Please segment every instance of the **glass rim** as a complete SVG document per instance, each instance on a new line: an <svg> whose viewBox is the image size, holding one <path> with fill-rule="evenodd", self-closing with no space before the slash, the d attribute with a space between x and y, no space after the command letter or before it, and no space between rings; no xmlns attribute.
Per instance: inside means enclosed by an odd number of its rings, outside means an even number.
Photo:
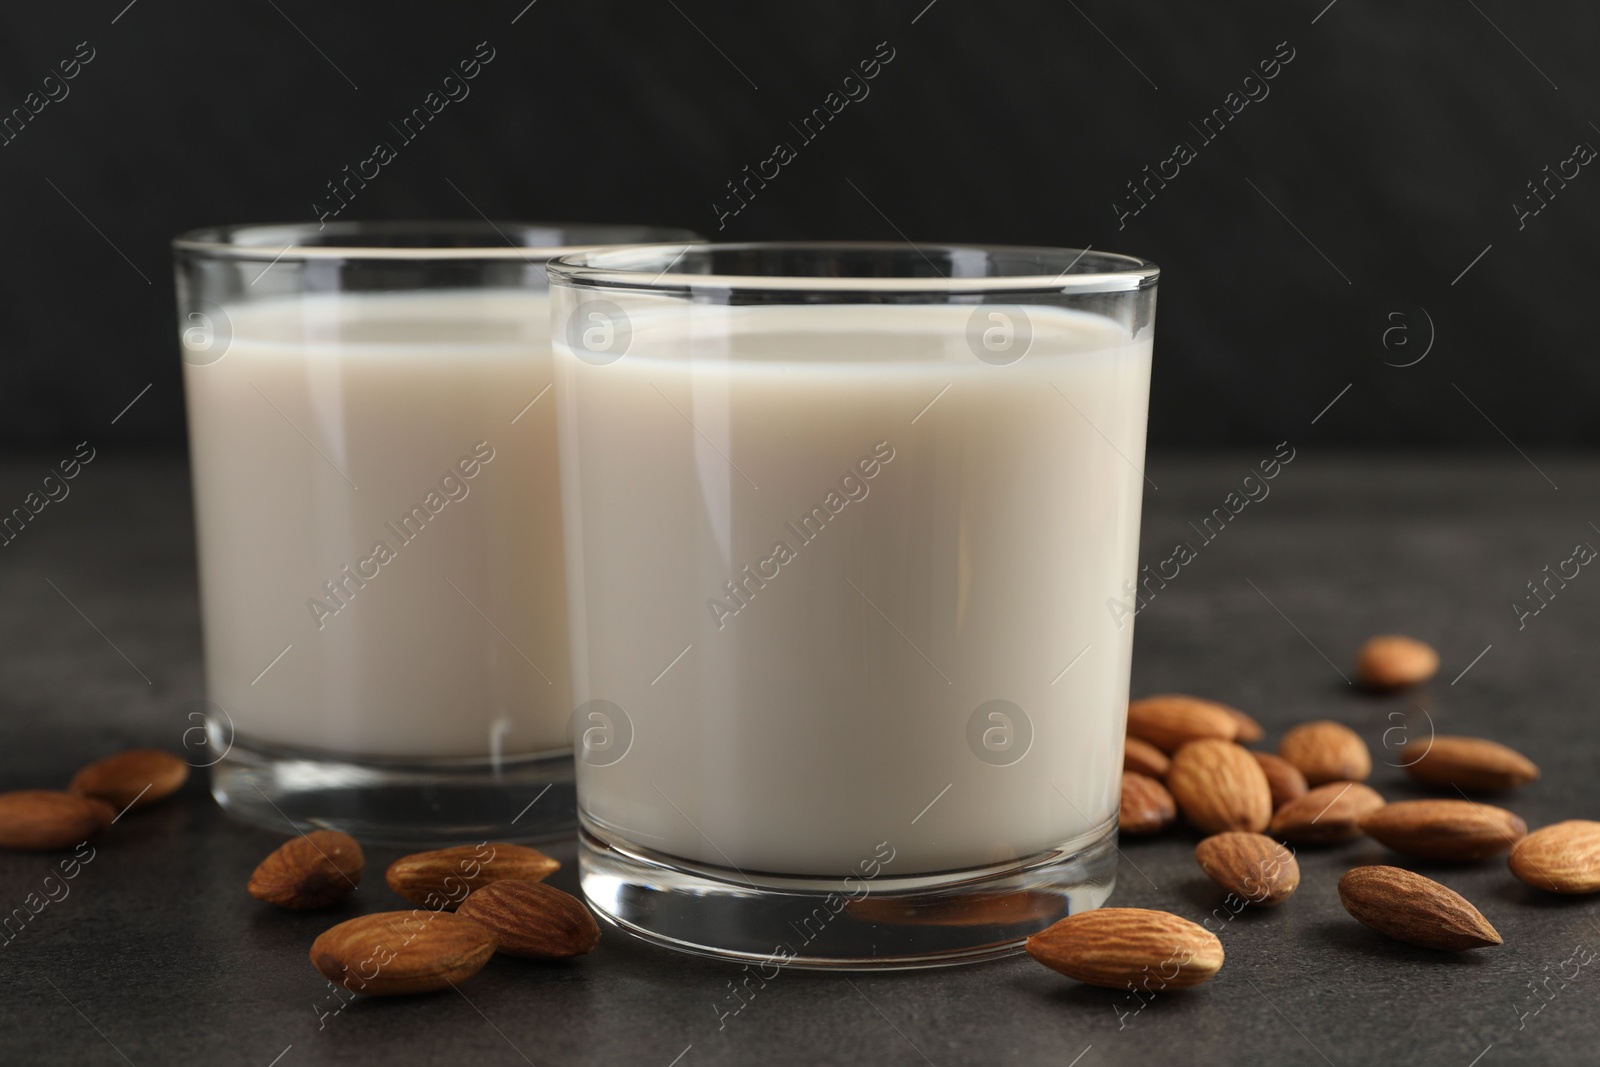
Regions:
<svg viewBox="0 0 1600 1067"><path fill-rule="evenodd" d="M254 223L203 227L182 232L171 240L173 251L221 259L252 260L365 260L388 261L467 260L517 260L540 262L606 245L700 240L699 235L682 228L645 225L514 220L426 219L418 220L347 220L320 224L312 222ZM473 238L482 235L479 243L464 245L418 245L362 243L358 238L384 236L394 238L440 236ZM509 236L537 234L561 234L560 243L518 244ZM331 238L327 243L313 243L306 238Z"/></svg>
<svg viewBox="0 0 1600 1067"><path fill-rule="evenodd" d="M582 249L551 259L547 269L552 282L570 287L676 292L704 290L810 291L955 294L1026 290L1080 294L1141 291L1155 286L1160 270L1153 262L1137 257L1093 250L1037 246L954 243L913 245L906 242L828 242L658 243ZM849 277L795 274L705 274L672 271L690 253L829 251L890 253L933 264L926 253L981 253L988 263L992 254L1012 254L1067 263L1060 273L1022 273L943 277L907 275L892 277ZM1102 264L1106 268L1071 273L1079 263Z"/></svg>

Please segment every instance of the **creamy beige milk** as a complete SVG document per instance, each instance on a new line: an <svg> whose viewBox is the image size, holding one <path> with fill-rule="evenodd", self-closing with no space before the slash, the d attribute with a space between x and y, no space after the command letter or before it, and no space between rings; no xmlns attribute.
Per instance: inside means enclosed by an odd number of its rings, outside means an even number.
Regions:
<svg viewBox="0 0 1600 1067"><path fill-rule="evenodd" d="M696 307L654 311L639 297L626 356L604 366L576 358L557 330L556 367L568 547L575 700L602 749L579 764L580 809L603 832L686 860L750 871L842 876L886 840L896 849L895 876L1003 862L1102 832L1116 815L1132 630L1106 607L1135 575L1151 342L1102 317L1030 306L1033 339L1025 357L1004 367L973 358L967 306ZM558 290L558 320L582 296Z"/></svg>
<svg viewBox="0 0 1600 1067"><path fill-rule="evenodd" d="M324 295L224 308L231 339L219 361L184 367L198 531L208 693L229 716L240 738L358 757L509 757L567 747L570 698L553 399L542 393L552 382L545 294L493 290L469 293Z"/></svg>

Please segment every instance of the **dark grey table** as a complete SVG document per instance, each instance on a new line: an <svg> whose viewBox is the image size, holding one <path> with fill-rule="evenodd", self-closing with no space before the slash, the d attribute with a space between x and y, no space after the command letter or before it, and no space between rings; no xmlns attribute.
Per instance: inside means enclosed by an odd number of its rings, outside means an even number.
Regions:
<svg viewBox="0 0 1600 1067"><path fill-rule="evenodd" d="M1079 1064L1289 1063L1591 1064L1600 1058L1600 960L1573 976L1569 958L1600 952L1595 900L1544 897L1514 881L1499 861L1471 867L1417 866L1471 898L1505 936L1504 947L1449 957L1384 941L1344 915L1334 885L1347 866L1398 860L1371 841L1302 855L1303 888L1278 910L1247 909L1222 925L1228 963L1214 981L1194 991L1162 995L1136 1015L1128 995L1076 984L1023 958L939 972L838 975L784 971L720 1031L716 1012L737 969L670 954L609 931L595 954L562 966L497 959L458 992L335 1007L306 957L310 940L337 917L396 906L378 876L397 851L371 849L368 885L340 915L280 913L248 898L243 885L255 863L282 839L230 823L209 801L202 774L175 801L122 820L61 898L0 938L0 1064L592 1064ZM1139 615L1134 692L1191 691L1245 707L1276 734L1307 717L1340 718L1364 733L1376 756L1372 784L1391 798L1415 795L1398 769L1401 742L1428 729L1497 737L1540 764L1545 777L1507 803L1533 825L1600 814L1593 702L1600 579L1585 569L1521 627L1512 605L1581 541L1600 545L1600 461L1493 453L1474 460L1331 456L1301 441L1294 461L1209 544L1193 530L1269 452L1150 463L1142 560L1153 564L1184 539L1199 552ZM0 788L59 787L83 761L133 743L176 747L183 706L202 695L189 493L182 459L102 454L0 554ZM1193 837L1126 843L1114 902L1205 918L1223 899L1192 863ZM1342 676L1360 639L1390 630L1429 638L1444 657L1440 678L1415 696L1379 700L1354 693ZM47 856L0 854L0 911L22 907L57 860ZM60 456L45 454L0 465L0 510L18 504ZM570 865L552 881L575 891Z"/></svg>

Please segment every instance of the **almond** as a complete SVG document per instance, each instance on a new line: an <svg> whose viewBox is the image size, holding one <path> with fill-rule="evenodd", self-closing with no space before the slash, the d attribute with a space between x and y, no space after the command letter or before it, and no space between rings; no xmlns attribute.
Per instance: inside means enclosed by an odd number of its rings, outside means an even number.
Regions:
<svg viewBox="0 0 1600 1067"><path fill-rule="evenodd" d="M1171 824L1176 819L1176 807L1172 795L1159 781L1137 772L1125 771L1122 776L1119 829L1122 833L1136 836L1156 833Z"/></svg>
<svg viewBox="0 0 1600 1067"><path fill-rule="evenodd" d="M862 922L901 925L954 927L1005 926L1039 929L1041 924L1060 916L1067 902L1057 893L1038 890L1024 890L1018 892L976 893L953 898L935 895L920 897L913 894L870 894L856 899L847 899L845 909Z"/></svg>
<svg viewBox="0 0 1600 1067"><path fill-rule="evenodd" d="M1184 695L1158 695L1131 702L1128 709L1127 734L1147 742L1166 753L1172 753L1188 741L1206 738L1232 740L1237 736L1239 724L1229 709L1215 703Z"/></svg>
<svg viewBox="0 0 1600 1067"><path fill-rule="evenodd" d="M486 843L479 845L467 845L408 855L394 862L386 871L386 881L392 890L406 900L432 908L454 911L472 890L501 879L511 878L540 881L559 868L559 863L536 849L505 843Z"/></svg>
<svg viewBox="0 0 1600 1067"><path fill-rule="evenodd" d="M314 940L309 957L323 977L356 993L381 996L427 992L442 989L476 974L492 956L498 943L495 934L477 922L451 913L419 911L379 912L348 920L326 931Z"/></svg>
<svg viewBox="0 0 1600 1067"><path fill-rule="evenodd" d="M1339 723L1324 720L1306 723L1289 730L1279 744L1279 755L1300 770L1309 785L1316 786L1335 781L1364 781L1371 772L1371 758L1366 744L1353 730Z"/></svg>
<svg viewBox="0 0 1600 1067"><path fill-rule="evenodd" d="M1434 881L1410 871L1387 866L1368 866L1347 871L1337 884L1340 898L1347 911L1360 922L1387 937L1424 948L1456 951L1501 944L1501 937L1476 908L1458 894Z"/></svg>
<svg viewBox="0 0 1600 1067"><path fill-rule="evenodd" d="M1526 836L1513 847L1508 861L1512 873L1530 886L1562 894L1585 894L1600 891L1600 822L1584 820L1568 820L1545 827Z"/></svg>
<svg viewBox="0 0 1600 1067"><path fill-rule="evenodd" d="M499 953L535 959L562 959L584 954L593 950L600 940L600 929L588 908L577 898L541 882L516 879L504 879L474 890L455 914L480 923L497 936Z"/></svg>
<svg viewBox="0 0 1600 1067"><path fill-rule="evenodd" d="M254 898L291 909L304 910L326 907L344 898L357 889L364 870L364 856L359 844L347 834L330 830L318 830L293 838L274 851L257 866L249 881L248 892Z"/></svg>
<svg viewBox="0 0 1600 1067"><path fill-rule="evenodd" d="M1527 834L1526 824L1521 818L1504 809L1463 800L1429 799L1391 803L1365 816L1360 823L1362 831L1395 851L1418 858L1457 861L1482 859L1506 851Z"/></svg>
<svg viewBox="0 0 1600 1067"><path fill-rule="evenodd" d="M1249 744L1260 740L1264 735L1264 730L1257 720L1241 710L1227 705L1216 704L1234 720L1237 728L1234 740L1241 744Z"/></svg>
<svg viewBox="0 0 1600 1067"><path fill-rule="evenodd" d="M1356 673L1361 683L1371 689L1386 690L1407 687L1427 681L1437 672L1439 661L1438 653L1425 642L1401 635L1379 635L1368 640L1359 651L1356 664Z"/></svg>
<svg viewBox="0 0 1600 1067"><path fill-rule="evenodd" d="M1261 834L1231 831L1207 837L1196 846L1194 855L1201 869L1218 885L1251 903L1270 906L1287 899L1299 886L1300 874L1297 861L1291 851L1272 839Z"/></svg>
<svg viewBox="0 0 1600 1067"><path fill-rule="evenodd" d="M1406 770L1415 778L1428 784L1458 788L1468 792L1492 792L1509 790L1536 780L1540 772L1535 764L1511 748L1486 739L1455 736L1434 736L1421 757L1406 765Z"/></svg>
<svg viewBox="0 0 1600 1067"><path fill-rule="evenodd" d="M1364 784L1352 782L1334 782L1321 786L1286 804L1276 812L1269 827L1272 835L1297 845L1331 844L1353 840L1362 835L1361 820L1367 815L1383 807L1386 802L1378 793Z"/></svg>
<svg viewBox="0 0 1600 1067"><path fill-rule="evenodd" d="M1251 752L1253 756L1260 765L1266 775L1271 793L1274 810L1306 794L1309 787L1304 775L1295 766L1279 756L1260 752Z"/></svg>
<svg viewBox="0 0 1600 1067"><path fill-rule="evenodd" d="M151 749L131 749L92 763L79 770L68 785L70 792L102 798L120 811L146 807L174 793L186 783L190 772L190 766L172 753Z"/></svg>
<svg viewBox="0 0 1600 1067"><path fill-rule="evenodd" d="M1134 908L1100 908L1067 917L1026 939L1026 951L1044 966L1082 982L1121 990L1133 983L1150 992L1183 989L1203 983L1217 973L1225 959L1221 942L1205 928L1167 912Z"/></svg>
<svg viewBox="0 0 1600 1067"><path fill-rule="evenodd" d="M0 848L24 851L52 851L69 849L93 837L108 827L117 813L99 799L63 792L40 790L24 790L0 794Z"/></svg>
<svg viewBox="0 0 1600 1067"><path fill-rule="evenodd" d="M1164 778L1170 766L1170 760L1166 754L1147 742L1131 736L1125 739L1123 769L1158 779Z"/></svg>
<svg viewBox="0 0 1600 1067"><path fill-rule="evenodd" d="M1248 751L1230 741L1207 739L1188 742L1174 754L1166 785L1190 823L1205 833L1216 833L1231 830L1258 832L1267 828L1272 816L1271 793L1264 771Z"/></svg>

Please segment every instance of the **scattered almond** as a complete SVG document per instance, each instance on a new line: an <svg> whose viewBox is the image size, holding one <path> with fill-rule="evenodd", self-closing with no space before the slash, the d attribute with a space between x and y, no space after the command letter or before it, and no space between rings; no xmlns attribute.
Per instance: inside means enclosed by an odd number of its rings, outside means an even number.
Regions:
<svg viewBox="0 0 1600 1067"><path fill-rule="evenodd" d="M1469 792L1489 792L1509 790L1531 782L1539 777L1538 767L1514 749L1486 739L1455 736L1434 736L1421 757L1406 765L1406 770L1415 778L1429 784L1457 788Z"/></svg>
<svg viewBox="0 0 1600 1067"><path fill-rule="evenodd" d="M41 790L23 790L0 794L0 848L24 851L53 851L70 849L100 833L109 826L116 813L104 801L71 793Z"/></svg>
<svg viewBox="0 0 1600 1067"><path fill-rule="evenodd" d="M188 779L190 766L172 753L151 749L131 749L92 763L79 770L69 783L69 791L105 800L119 810L144 808L176 792Z"/></svg>
<svg viewBox="0 0 1600 1067"><path fill-rule="evenodd" d="M1136 836L1153 834L1170 825L1177 818L1174 798L1158 780L1136 772L1125 771L1122 776L1119 829L1122 833Z"/></svg>
<svg viewBox="0 0 1600 1067"><path fill-rule="evenodd" d="M1298 768L1281 757L1267 753L1251 752L1253 756L1260 765L1267 777L1274 810L1305 794L1309 787L1305 778Z"/></svg>
<svg viewBox="0 0 1600 1067"><path fill-rule="evenodd" d="M1334 782L1321 786L1286 804L1276 812L1269 827L1272 835L1297 845L1314 845L1338 843L1353 840L1362 835L1361 820L1367 815L1383 807L1386 802L1375 790L1359 782Z"/></svg>
<svg viewBox="0 0 1600 1067"><path fill-rule="evenodd" d="M1166 753L1172 753L1188 741L1206 738L1233 740L1238 734L1239 724L1229 709L1219 704L1184 695L1169 694L1154 696L1131 702L1128 709L1127 734L1147 742Z"/></svg>
<svg viewBox="0 0 1600 1067"><path fill-rule="evenodd" d="M479 845L467 845L408 855L394 862L386 871L386 881L393 891L406 900L432 908L454 911L472 890L499 880L509 878L540 881L559 868L559 863L536 849L507 843L487 843Z"/></svg>
<svg viewBox="0 0 1600 1067"><path fill-rule="evenodd" d="M1537 830L1517 842L1509 856L1509 867L1516 877L1533 887L1563 894L1585 894L1600 891L1600 822L1584 820L1567 820Z"/></svg>
<svg viewBox="0 0 1600 1067"><path fill-rule="evenodd" d="M1128 988L1131 982L1150 992L1184 989L1200 984L1213 977L1224 963L1224 950L1218 938L1197 924L1166 912L1134 908L1102 908L1066 917L1027 939L1025 948L1035 960L1057 972L1086 983L1118 989Z"/></svg>
<svg viewBox="0 0 1600 1067"><path fill-rule="evenodd" d="M1503 939L1474 906L1458 894L1432 880L1407 870L1386 866L1368 866L1350 870L1340 879L1338 890L1342 904L1353 917L1375 931L1399 941L1431 949L1458 951L1501 944Z"/></svg>
<svg viewBox="0 0 1600 1067"><path fill-rule="evenodd" d="M364 856L359 844L347 834L330 830L318 830L293 838L274 851L257 866L249 881L248 892L254 898L290 909L305 910L325 907L345 898L357 888L364 871Z"/></svg>
<svg viewBox="0 0 1600 1067"><path fill-rule="evenodd" d="M1300 770L1309 785L1315 786L1334 781L1364 781L1371 772L1371 757L1365 742L1351 729L1339 723L1323 720L1303 724L1288 731L1280 742L1279 755Z"/></svg>
<svg viewBox="0 0 1600 1067"><path fill-rule="evenodd" d="M1125 740L1123 769L1158 779L1164 778L1170 766L1170 761L1167 755L1149 743L1138 738L1129 736Z"/></svg>
<svg viewBox="0 0 1600 1067"><path fill-rule="evenodd" d="M471 977L487 963L497 947L496 935L477 922L446 912L398 911L364 915L336 925L316 938L309 955L316 969L329 980L354 992L380 996L419 993L442 989Z"/></svg>
<svg viewBox="0 0 1600 1067"><path fill-rule="evenodd" d="M1395 851L1418 858L1457 861L1482 859L1504 852L1527 834L1527 826L1521 818L1504 809L1463 800L1427 799L1391 803L1363 817L1360 824L1362 831Z"/></svg>
<svg viewBox="0 0 1600 1067"><path fill-rule="evenodd" d="M1439 656L1431 646L1421 641L1401 635L1380 635L1369 639L1358 652L1356 671L1359 680L1368 688L1383 690L1402 688L1422 683L1434 676L1439 666Z"/></svg>
<svg viewBox="0 0 1600 1067"><path fill-rule="evenodd" d="M1267 827L1272 817L1271 792L1264 772L1248 751L1230 741L1214 739L1204 739L1187 743L1174 754L1166 784L1188 821L1203 832L1216 833L1231 830L1259 832Z"/></svg>
<svg viewBox="0 0 1600 1067"><path fill-rule="evenodd" d="M1263 834L1231 831L1213 835L1199 842L1194 853L1199 866L1214 882L1250 903L1268 906L1278 904L1293 894L1300 882L1298 863L1291 851Z"/></svg>
<svg viewBox="0 0 1600 1067"><path fill-rule="evenodd" d="M513 879L504 879L475 890L457 911L457 915L477 922L489 929L498 939L498 951L503 954L538 959L562 959L584 954L593 950L599 942L600 930L588 908L577 898L541 882Z"/></svg>

